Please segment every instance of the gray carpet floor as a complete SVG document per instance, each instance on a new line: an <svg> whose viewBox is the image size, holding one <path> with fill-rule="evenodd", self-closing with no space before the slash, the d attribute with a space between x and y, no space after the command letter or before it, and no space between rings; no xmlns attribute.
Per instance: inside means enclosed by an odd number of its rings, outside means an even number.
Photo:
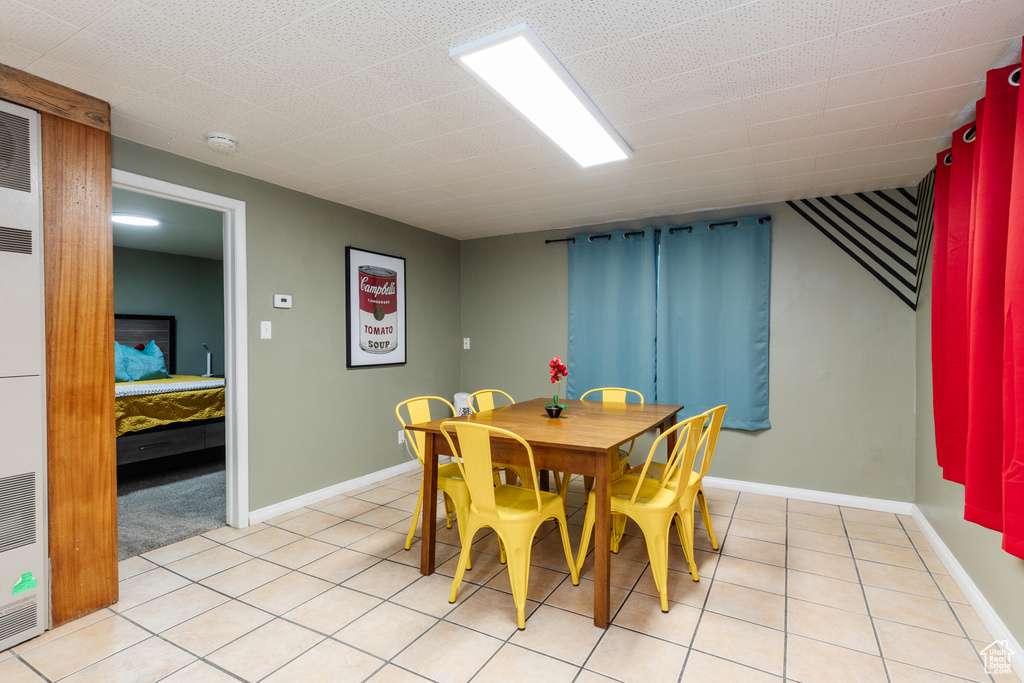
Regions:
<svg viewBox="0 0 1024 683"><path fill-rule="evenodd" d="M174 469L159 466L148 471L133 471L129 477L119 472L118 495L118 539L119 559L123 560L223 526L226 522L226 484L223 458L210 462L205 462Z"/></svg>

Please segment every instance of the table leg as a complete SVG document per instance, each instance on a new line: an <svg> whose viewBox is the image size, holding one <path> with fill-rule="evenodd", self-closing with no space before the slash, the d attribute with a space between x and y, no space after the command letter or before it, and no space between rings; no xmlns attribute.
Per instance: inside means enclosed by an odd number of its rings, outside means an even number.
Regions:
<svg viewBox="0 0 1024 683"><path fill-rule="evenodd" d="M676 423L676 415L673 414L662 422L659 426L659 433L663 433L673 427ZM667 452L671 453L675 447L677 438L676 434L674 433L668 436L666 440Z"/></svg>
<svg viewBox="0 0 1024 683"><path fill-rule="evenodd" d="M597 453L594 486L596 508L595 512L594 591L594 625L600 628L606 628L609 622L610 588L610 518L609 476L611 459L618 455L618 448Z"/></svg>
<svg viewBox="0 0 1024 683"><path fill-rule="evenodd" d="M424 451L423 484L424 496L422 510L421 541L421 573L428 576L435 571L435 548L437 500L437 474L438 470L437 455L434 446L435 435L427 431L425 435Z"/></svg>
<svg viewBox="0 0 1024 683"><path fill-rule="evenodd" d="M545 469L539 471L538 475L539 483L538 481L540 490L545 491L549 491L549 471Z"/></svg>

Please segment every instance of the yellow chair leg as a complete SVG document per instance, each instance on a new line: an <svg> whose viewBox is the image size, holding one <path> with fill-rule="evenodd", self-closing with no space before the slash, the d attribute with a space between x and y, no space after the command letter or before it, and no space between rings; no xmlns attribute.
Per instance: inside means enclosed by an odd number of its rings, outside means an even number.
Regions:
<svg viewBox="0 0 1024 683"><path fill-rule="evenodd" d="M680 536L680 540L688 566L693 581L699 581L699 573L695 562L694 547L694 532L693 509L687 510L684 505L677 513L676 518L677 531Z"/></svg>
<svg viewBox="0 0 1024 683"><path fill-rule="evenodd" d="M567 528L567 523L564 517L554 519L558 525L568 566L569 566L573 585L578 587L579 583L579 571L573 558Z"/></svg>
<svg viewBox="0 0 1024 683"><path fill-rule="evenodd" d="M595 505L594 495L592 491L588 496L587 506L579 550L576 562L576 568L578 573L581 569L589 548L590 540L595 522L595 513L594 509Z"/></svg>
<svg viewBox="0 0 1024 683"><path fill-rule="evenodd" d="M421 480L419 489L418 496L414 512L412 517L410 529L407 535L404 548L409 551L413 537L415 532L417 521L420 516L424 490L422 481Z"/></svg>
<svg viewBox="0 0 1024 683"><path fill-rule="evenodd" d="M508 539L506 545L508 549L508 569L510 584L517 615L517 625L519 630L525 629L525 607L528 588L530 568L530 560L532 545L531 541L537 529L519 527L510 532L515 536Z"/></svg>
<svg viewBox="0 0 1024 683"><path fill-rule="evenodd" d="M626 515L620 514L613 514L612 517L611 542L611 551L614 553L618 553L621 540L624 534L624 530L627 520Z"/></svg>
<svg viewBox="0 0 1024 683"><path fill-rule="evenodd" d="M446 528L452 528L452 523L455 516L455 512L454 505L450 498L447 494L443 494L443 501L446 517ZM421 488L422 490L422 483Z"/></svg>
<svg viewBox="0 0 1024 683"><path fill-rule="evenodd" d="M698 489L697 496L698 503L699 503L704 524L711 541L713 549L718 550L719 546L717 540L712 524L708 507L702 489Z"/></svg>
<svg viewBox="0 0 1024 683"><path fill-rule="evenodd" d="M634 519L643 533L648 552L652 575L660 597L660 604L662 612L669 612L667 593L668 567L668 533L674 516L656 518L644 516Z"/></svg>
<svg viewBox="0 0 1024 683"><path fill-rule="evenodd" d="M450 603L456 603L458 588L460 587L469 559L472 537L475 533L469 537L470 543L465 542L465 537L463 540L456 572L452 585L449 598Z"/></svg>

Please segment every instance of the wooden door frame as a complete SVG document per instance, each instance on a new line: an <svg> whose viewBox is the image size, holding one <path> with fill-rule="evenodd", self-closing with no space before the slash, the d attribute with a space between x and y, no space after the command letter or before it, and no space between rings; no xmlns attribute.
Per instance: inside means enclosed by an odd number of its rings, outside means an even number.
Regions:
<svg viewBox="0 0 1024 683"><path fill-rule="evenodd" d="M227 524L237 528L249 526L248 423L247 301L245 202L196 189L124 171L112 169L113 187L215 210L223 214L225 320L225 374L230 384L226 397L226 440Z"/></svg>

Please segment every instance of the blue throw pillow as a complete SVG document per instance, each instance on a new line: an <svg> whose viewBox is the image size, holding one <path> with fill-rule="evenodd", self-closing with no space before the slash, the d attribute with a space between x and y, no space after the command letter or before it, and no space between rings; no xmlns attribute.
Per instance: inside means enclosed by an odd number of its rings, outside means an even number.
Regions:
<svg viewBox="0 0 1024 683"><path fill-rule="evenodd" d="M115 382L124 382L131 381L131 377L128 373L125 356L125 349L130 348L115 342Z"/></svg>
<svg viewBox="0 0 1024 683"><path fill-rule="evenodd" d="M155 342L151 340L142 351L119 344L123 356L126 373L131 381L147 380L169 378L162 352ZM117 363L115 354L115 379L117 376L116 371Z"/></svg>

